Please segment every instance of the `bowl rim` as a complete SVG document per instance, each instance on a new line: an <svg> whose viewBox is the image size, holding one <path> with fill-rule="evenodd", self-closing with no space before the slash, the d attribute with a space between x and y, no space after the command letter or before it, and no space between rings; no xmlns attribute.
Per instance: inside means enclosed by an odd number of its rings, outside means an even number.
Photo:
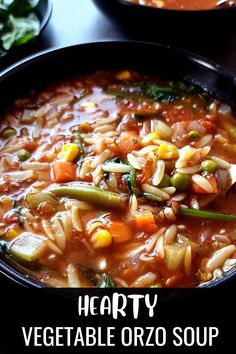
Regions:
<svg viewBox="0 0 236 354"><path fill-rule="evenodd" d="M53 6L52 0L42 0L46 2L46 10L40 22L40 32L44 30L50 19L52 14ZM36 11L37 13L37 9L40 4L41 0L40 1L36 7Z"/></svg>
<svg viewBox="0 0 236 354"><path fill-rule="evenodd" d="M215 62L211 60L194 53L168 45L158 43L127 40L113 41L108 40L106 41L98 41L54 48L47 49L31 55L18 61L0 72L0 83L5 81L11 76L29 66L57 55L58 53L69 52L78 48L94 47L95 48L99 46L102 51L102 47L117 46L121 46L125 45L134 46L152 47L158 49L177 53L188 59L194 63L200 64L200 66L207 68L216 72L221 76L226 77L234 81L236 86L236 75ZM38 280L31 278L27 275L20 272L16 267L14 268L7 262L8 256L5 256L0 250L0 272L19 284L27 287L42 288L52 288L47 286L46 286ZM205 283L196 288L209 288L221 285L235 277L236 277L236 271L229 270L222 278L215 279L212 281Z"/></svg>
<svg viewBox="0 0 236 354"><path fill-rule="evenodd" d="M172 14L180 13L193 14L206 14L217 13L221 11L228 12L233 10L231 9L236 9L236 4L230 7L222 8L218 8L216 7L211 9L201 10L182 10L174 9L160 8L153 6L142 4L133 3L128 0L109 0L120 4L132 8L132 7L137 9L140 8L151 9L149 10L143 10L146 11L153 11ZM99 0L100 2L105 0ZM98 0L94 0L95 2Z"/></svg>

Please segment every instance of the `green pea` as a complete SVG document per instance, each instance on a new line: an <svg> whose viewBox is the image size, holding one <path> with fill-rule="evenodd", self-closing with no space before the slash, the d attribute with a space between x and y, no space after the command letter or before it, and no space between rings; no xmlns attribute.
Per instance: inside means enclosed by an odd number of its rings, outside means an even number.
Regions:
<svg viewBox="0 0 236 354"><path fill-rule="evenodd" d="M232 139L236 140L236 127L231 127L228 131L229 134Z"/></svg>
<svg viewBox="0 0 236 354"><path fill-rule="evenodd" d="M182 192L187 190L189 186L190 182L190 176L186 174L182 174L177 172L171 177L171 182L172 186L176 187L177 191Z"/></svg>
<svg viewBox="0 0 236 354"><path fill-rule="evenodd" d="M216 172L218 165L217 167L217 163L211 160L206 160L202 162L201 165L204 171L210 173L214 174Z"/></svg>
<svg viewBox="0 0 236 354"><path fill-rule="evenodd" d="M1 131L0 136L1 138L6 139L7 139L11 137L16 135L17 133L16 129L15 129L11 127L7 127Z"/></svg>
<svg viewBox="0 0 236 354"><path fill-rule="evenodd" d="M188 133L190 134L188 134L191 140L195 140L199 139L200 136L198 132L194 130L193 130Z"/></svg>
<svg viewBox="0 0 236 354"><path fill-rule="evenodd" d="M169 175L165 174L164 175L159 185L158 184L158 188L165 188L170 186L171 184L171 179Z"/></svg>
<svg viewBox="0 0 236 354"><path fill-rule="evenodd" d="M31 157L31 153L27 150L24 149L20 150L17 154L17 156L20 161L24 161L29 159Z"/></svg>

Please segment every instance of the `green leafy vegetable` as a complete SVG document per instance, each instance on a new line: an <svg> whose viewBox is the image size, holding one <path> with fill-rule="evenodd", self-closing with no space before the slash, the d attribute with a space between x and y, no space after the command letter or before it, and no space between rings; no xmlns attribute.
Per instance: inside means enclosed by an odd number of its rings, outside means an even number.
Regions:
<svg viewBox="0 0 236 354"><path fill-rule="evenodd" d="M7 51L13 47L21 45L36 37L39 33L40 29L40 22L37 16L33 11L39 3L39 0L18 0L8 1L4 0L0 5L0 55Z"/></svg>
<svg viewBox="0 0 236 354"><path fill-rule="evenodd" d="M126 164L128 165L127 161L118 157L114 157L116 158L112 158L105 161L105 164L110 163Z"/></svg>
<svg viewBox="0 0 236 354"><path fill-rule="evenodd" d="M157 84L149 83L145 83L143 87L143 91L144 95L156 101L167 102L173 102L181 98L181 96L174 88L166 86L158 86Z"/></svg>
<svg viewBox="0 0 236 354"><path fill-rule="evenodd" d="M96 286L98 288L115 288L116 286L111 278L105 273L102 273L96 276L100 279L99 280Z"/></svg>
<svg viewBox="0 0 236 354"><path fill-rule="evenodd" d="M162 102L173 102L187 95L190 95L198 91L197 87L193 85L181 82L177 82L169 81L167 85L163 86L158 84L154 82L142 82L128 82L110 85L104 88L104 91L112 95L119 97L123 99L136 100L134 101L142 102L147 99Z"/></svg>
<svg viewBox="0 0 236 354"><path fill-rule="evenodd" d="M11 4L8 7L8 11L14 15L17 16L23 16L28 14L38 5L39 1L40 0L15 0L9 3Z"/></svg>
<svg viewBox="0 0 236 354"><path fill-rule="evenodd" d="M136 184L136 172L134 168L132 168L131 172L127 174L125 174L125 178L128 184L129 189L132 195L133 194L138 195L139 193L139 191Z"/></svg>
<svg viewBox="0 0 236 354"><path fill-rule="evenodd" d="M236 215L230 214L226 214L215 212L203 210L198 210L187 208L180 207L180 213L183 215L191 217L197 217L206 218L223 220L228 221L236 221Z"/></svg>

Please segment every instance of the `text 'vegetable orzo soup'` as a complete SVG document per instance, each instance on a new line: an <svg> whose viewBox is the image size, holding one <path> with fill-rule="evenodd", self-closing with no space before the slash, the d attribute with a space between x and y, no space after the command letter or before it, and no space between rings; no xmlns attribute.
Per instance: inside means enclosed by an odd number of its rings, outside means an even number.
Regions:
<svg viewBox="0 0 236 354"><path fill-rule="evenodd" d="M1 249L16 261L24 265L28 272L47 285L64 287L193 287L220 277L236 264L236 215L236 206L233 193L225 194L231 184L229 172L230 163L236 163L236 123L229 107L215 100L194 86L180 82L167 81L125 70L117 72L100 72L55 84L41 93L33 92L26 98L20 99L1 116L0 143L0 213Z"/></svg>

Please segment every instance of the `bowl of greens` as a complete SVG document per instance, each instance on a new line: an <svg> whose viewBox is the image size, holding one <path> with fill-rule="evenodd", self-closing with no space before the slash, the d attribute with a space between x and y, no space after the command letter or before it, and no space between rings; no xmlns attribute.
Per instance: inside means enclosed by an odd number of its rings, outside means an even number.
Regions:
<svg viewBox="0 0 236 354"><path fill-rule="evenodd" d="M50 0L0 0L0 56L6 54L15 48L23 45L37 38L40 34L47 24L50 18L52 10L52 4Z"/></svg>

